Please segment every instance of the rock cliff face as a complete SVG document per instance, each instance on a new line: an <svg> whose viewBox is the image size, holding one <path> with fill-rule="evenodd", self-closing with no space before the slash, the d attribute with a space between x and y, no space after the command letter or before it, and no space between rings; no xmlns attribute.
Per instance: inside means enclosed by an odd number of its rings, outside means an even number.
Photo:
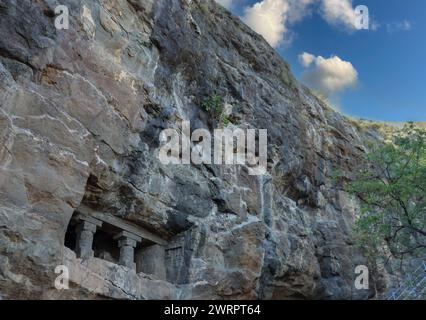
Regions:
<svg viewBox="0 0 426 320"><path fill-rule="evenodd" d="M0 0L0 298L77 298L274 299L364 299L376 295L375 266L371 266L370 290L355 290L355 266L368 263L355 245L351 228L358 205L332 182L331 175L337 168L350 175L363 148L362 135L350 121L327 107L294 79L288 66L266 42L235 17L211 0L36 0ZM230 127L268 129L268 175L251 177L244 166L192 165L162 165L158 159L160 131L167 128L179 128L182 120L190 120L192 129L203 128L210 130L221 125L200 106L211 95L220 95L230 111ZM145 228L170 243L178 243L181 249L177 260L165 265L167 276L162 280L97 258L83 261L64 245L66 231L73 215L82 205ZM56 266L64 264L70 268L71 289L59 291L54 288ZM56 30L54 8L60 4L68 5L71 25L68 30Z"/></svg>

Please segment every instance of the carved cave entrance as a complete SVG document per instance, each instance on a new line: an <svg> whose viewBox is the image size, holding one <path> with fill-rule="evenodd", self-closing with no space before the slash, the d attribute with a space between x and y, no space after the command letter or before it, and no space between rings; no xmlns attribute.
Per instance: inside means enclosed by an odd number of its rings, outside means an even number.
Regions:
<svg viewBox="0 0 426 320"><path fill-rule="evenodd" d="M78 258L85 259L94 257L125 266L136 271L156 276L159 280L166 280L166 258L165 254L166 250L167 242L159 237L140 227L116 217L102 213L94 211L86 207L80 207L73 216L69 224L65 237L65 246L74 251Z"/></svg>

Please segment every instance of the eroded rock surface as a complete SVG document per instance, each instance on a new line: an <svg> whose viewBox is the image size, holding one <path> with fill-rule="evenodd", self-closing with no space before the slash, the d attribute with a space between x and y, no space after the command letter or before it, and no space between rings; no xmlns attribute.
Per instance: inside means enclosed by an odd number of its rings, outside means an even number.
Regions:
<svg viewBox="0 0 426 320"><path fill-rule="evenodd" d="M326 107L307 90L295 81L287 65L262 38L213 1L189 0L36 0L1 0L0 7L0 298L110 298L147 299L151 298L258 299L349 299L374 297L376 291L373 271L370 290L354 289L355 266L368 263L355 246L351 228L358 205L334 184L331 178L333 171L339 168L349 176L363 146L361 133L347 119ZM167 266L167 281L146 279L107 262L103 264L96 259L80 264L64 246L65 231L73 214L81 204L137 224L182 247L182 258L172 266ZM179 128L181 119L191 121L192 129L203 128L211 130L221 125L200 107L204 99L215 94L220 95L231 110L231 127L268 129L268 175L251 177L244 166L222 166L162 165L158 159L160 131L167 128ZM54 290L55 266L70 264L72 288L65 293ZM69 30L55 30L53 9L60 4L68 5L71 17ZM87 269L89 284L81 287L78 278Z"/></svg>

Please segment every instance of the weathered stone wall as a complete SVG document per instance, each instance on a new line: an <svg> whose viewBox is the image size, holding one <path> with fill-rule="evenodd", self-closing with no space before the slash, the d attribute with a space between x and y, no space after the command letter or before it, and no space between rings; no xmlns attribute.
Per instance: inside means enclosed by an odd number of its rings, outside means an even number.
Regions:
<svg viewBox="0 0 426 320"><path fill-rule="evenodd" d="M349 174L363 148L359 131L340 114L330 110L294 80L288 66L268 44L239 20L212 1L179 0L39 0L0 0L0 298L100 298L104 297L151 298L256 298L273 299L300 298L366 298L375 295L375 279L369 291L356 291L353 286L355 265L367 263L354 244L351 228L357 205L331 182L330 175L337 167ZM65 233L72 214L82 203L92 208L133 222L180 246L179 259L165 257L180 267L166 269L168 284L134 286L133 275L125 275L121 269L88 261L91 271L100 274L95 287L106 288L97 292L75 284L68 293L58 293L52 289L56 265L68 262L79 276L82 268L63 246ZM217 93L233 108L230 117L234 127L268 129L268 176L249 176L245 167L237 166L164 166L158 160L159 134L162 129L179 127L179 120L191 120L192 129L217 127L217 123L200 106L203 99ZM70 30L55 30L53 9L59 4L70 6ZM117 288L110 277L130 277Z"/></svg>

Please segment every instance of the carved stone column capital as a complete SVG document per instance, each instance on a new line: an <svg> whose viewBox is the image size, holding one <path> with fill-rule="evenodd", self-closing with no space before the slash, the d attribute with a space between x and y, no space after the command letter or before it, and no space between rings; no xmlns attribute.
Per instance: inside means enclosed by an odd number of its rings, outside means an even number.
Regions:
<svg viewBox="0 0 426 320"><path fill-rule="evenodd" d="M120 249L120 253L119 264L135 270L136 266L134 260L134 250L136 247L138 242L141 242L141 238L131 233L123 231L114 237L115 240L118 240L118 245Z"/></svg>
<svg viewBox="0 0 426 320"><path fill-rule="evenodd" d="M76 229L77 234L76 245L76 251L77 257L83 259L87 259L93 257L94 253L92 249L93 243L93 238L98 226L99 227L102 226L102 222L92 218L88 217L82 217L79 221L79 223Z"/></svg>

